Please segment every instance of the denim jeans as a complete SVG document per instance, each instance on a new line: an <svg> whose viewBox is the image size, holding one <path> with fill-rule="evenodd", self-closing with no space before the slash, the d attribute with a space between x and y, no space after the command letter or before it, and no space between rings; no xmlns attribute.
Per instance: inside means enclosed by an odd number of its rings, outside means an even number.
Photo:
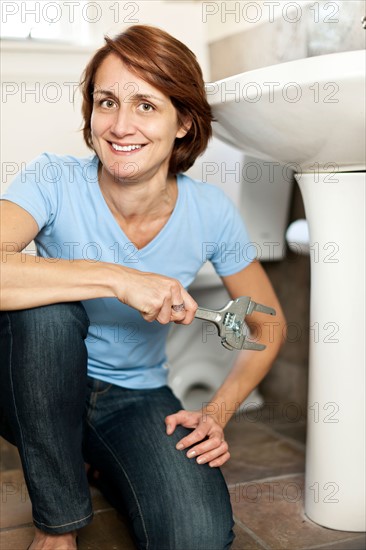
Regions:
<svg viewBox="0 0 366 550"><path fill-rule="evenodd" d="M18 447L32 505L34 525L45 532L59 534L79 529L91 522L93 513L84 462L88 462L100 472L99 485L108 500L127 517L137 548L153 550L221 550L230 548L234 537L232 513L228 490L220 469L197 464L195 459L187 459L185 451L176 451L175 444L191 430L178 426L173 435L166 435L164 417L183 408L168 386L146 390L131 390L88 377L85 341L89 322L83 305L76 302L51 305L19 311L0 312L2 358L0 372L0 433Z"/></svg>

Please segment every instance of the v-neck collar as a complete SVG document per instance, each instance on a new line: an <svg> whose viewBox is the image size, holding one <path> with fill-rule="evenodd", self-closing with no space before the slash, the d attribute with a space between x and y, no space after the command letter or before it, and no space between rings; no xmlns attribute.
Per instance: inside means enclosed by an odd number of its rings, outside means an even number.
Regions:
<svg viewBox="0 0 366 550"><path fill-rule="evenodd" d="M137 248L134 242L133 244L139 253L145 253L155 246L163 237L165 233L169 230L169 227L173 222L180 208L182 197L181 174L176 174L177 186L177 199L173 210L167 221L154 238L142 248ZM98 169L99 159L96 154L94 158L95 174L95 178L92 179L95 183L96 191L99 197L99 199L106 213L107 219L110 219L112 223L122 236L125 243L132 243L118 223L106 201L100 187L99 180Z"/></svg>

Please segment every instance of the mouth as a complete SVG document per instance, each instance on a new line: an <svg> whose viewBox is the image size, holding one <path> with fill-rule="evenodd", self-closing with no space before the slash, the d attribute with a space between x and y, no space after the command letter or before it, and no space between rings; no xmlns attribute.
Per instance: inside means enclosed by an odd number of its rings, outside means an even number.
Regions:
<svg viewBox="0 0 366 550"><path fill-rule="evenodd" d="M125 144L121 145L114 142L108 142L108 143L113 151L117 153L131 153L136 152L142 149L146 144Z"/></svg>

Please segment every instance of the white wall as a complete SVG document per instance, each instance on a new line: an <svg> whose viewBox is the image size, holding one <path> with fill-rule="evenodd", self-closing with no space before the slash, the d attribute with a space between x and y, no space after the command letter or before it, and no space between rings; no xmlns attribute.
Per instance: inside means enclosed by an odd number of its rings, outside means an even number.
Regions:
<svg viewBox="0 0 366 550"><path fill-rule="evenodd" d="M203 2L201 7L203 24L207 26L207 31L208 41L212 42L243 31L248 30L265 23L271 23L280 18L290 23L295 20L308 10L310 5L316 3L312 0L299 0L295 1L283 0L260 0L230 1L225 2L209 1Z"/></svg>
<svg viewBox="0 0 366 550"><path fill-rule="evenodd" d="M205 79L209 80L205 33L201 15L201 5L196 2L158 1L122 2L99 1L100 10L100 19L94 23L83 21L82 30L81 45L70 46L58 44L10 41L3 41L1 55L2 77L2 120L1 145L2 191L4 191L22 165L44 151L81 156L91 154L83 143L81 131L80 98L78 93L74 104L73 95L83 69L95 49L103 44L103 34L115 35L131 24L149 24L159 26L187 44L197 56L205 75ZM82 16L76 9L74 14L75 18Z"/></svg>
<svg viewBox="0 0 366 550"><path fill-rule="evenodd" d="M102 11L102 18L97 22L89 26L90 37L95 45L103 45L103 34L111 35L116 34L132 24L145 24L157 26L165 30L187 45L197 56L205 76L208 80L208 59L206 51L206 34L208 30L202 21L202 11L200 2L193 1L165 0L144 0L146 1L128 2L99 1ZM119 10L114 6L119 4Z"/></svg>

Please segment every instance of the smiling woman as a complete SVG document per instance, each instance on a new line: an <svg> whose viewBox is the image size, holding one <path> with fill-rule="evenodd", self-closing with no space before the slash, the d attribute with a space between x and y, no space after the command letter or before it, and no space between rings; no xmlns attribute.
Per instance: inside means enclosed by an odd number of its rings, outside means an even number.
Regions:
<svg viewBox="0 0 366 550"><path fill-rule="evenodd" d="M76 549L76 531L92 521L91 501L84 461L99 471L100 488L113 505L128 517L138 549L228 550L233 540L233 520L228 490L219 467L231 457L223 430L233 412L269 370L285 336L284 319L277 298L261 266L242 253L250 241L239 214L224 193L214 186L196 181L183 174L205 148L211 133L212 114L206 99L201 70L192 52L175 38L156 28L137 25L126 30L95 53L82 78L84 139L94 153L89 159L43 153L18 174L1 202L2 266L1 340L4 357L0 370L0 433L19 448L32 505L36 535L30 549ZM244 367L234 368L215 396L198 411L185 410L167 384L166 341L170 322L190 324L198 307L187 289L206 260L210 259L233 299L246 294L278 311L274 330L262 340L267 350L250 356ZM261 313L252 314L251 331L266 334ZM22 250L34 238L38 256L23 255ZM203 256L203 246L214 243L211 251ZM240 251L238 255L220 253L223 249Z"/></svg>
<svg viewBox="0 0 366 550"><path fill-rule="evenodd" d="M118 186L118 180L140 182L147 179L166 177L175 141L185 136L191 125L187 115L185 121L179 124L176 110L168 97L129 70L116 54L110 54L102 62L95 75L95 89L93 93L93 108L90 123L92 146L101 161L100 182L102 190L112 189L113 183ZM132 81L137 93L130 91Z"/></svg>
<svg viewBox="0 0 366 550"><path fill-rule="evenodd" d="M93 94L101 90L106 94L105 98L118 99L120 92L124 94L123 101L127 103L134 99L145 99L142 91L155 90L155 100L163 102L170 98L171 103L176 111L178 125L183 127L185 121L190 120L190 127L184 139L175 143L169 166L169 173L174 174L187 171L193 164L196 158L206 149L208 140L212 134L211 124L213 117L206 97L202 72L192 52L179 41L158 29L150 27L148 34L143 26L137 25L129 28L121 36L120 40L106 37L106 45L99 50L86 68L82 83L84 130L84 140L89 147L93 148L92 131ZM111 73L108 87L101 87L101 83L96 81L96 74L105 59L112 54L115 59L115 68L118 59L130 73L127 80L117 82ZM141 56L142 51L149 52L146 56Z"/></svg>

